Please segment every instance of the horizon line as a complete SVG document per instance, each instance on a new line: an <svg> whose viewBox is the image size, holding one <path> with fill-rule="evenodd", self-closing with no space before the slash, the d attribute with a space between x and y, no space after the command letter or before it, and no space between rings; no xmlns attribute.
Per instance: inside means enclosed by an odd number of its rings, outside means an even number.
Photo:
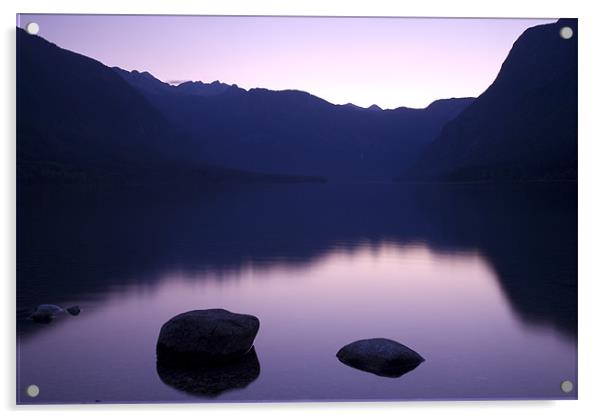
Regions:
<svg viewBox="0 0 602 419"><path fill-rule="evenodd" d="M353 106L365 110L369 110L374 107L378 107L382 111L394 111L399 109L422 110L426 109L435 103L441 101L454 100L475 99L479 96L460 96L444 97L433 100L427 105L423 107L414 107L402 105L394 108L386 108L374 103L366 107L351 102L343 103L335 103L328 100L308 91L296 88L274 89L258 86L246 88L241 86L236 83L230 83L217 79L210 82L206 82L201 80L162 80L149 71L134 69L130 70L117 66L109 66L97 60L99 62L109 68L121 70L130 73L135 73L143 75L147 74L160 82L171 87L177 87L186 83L200 83L204 85L209 85L217 83L231 87L237 88L246 92L254 90L266 90L272 92L295 92L304 93L326 102L334 106ZM93 59L92 57L87 57Z"/></svg>

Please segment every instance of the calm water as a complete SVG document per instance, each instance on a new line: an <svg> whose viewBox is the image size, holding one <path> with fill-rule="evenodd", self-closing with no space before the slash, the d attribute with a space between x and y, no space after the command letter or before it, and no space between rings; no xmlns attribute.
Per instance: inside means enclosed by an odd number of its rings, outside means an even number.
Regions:
<svg viewBox="0 0 602 419"><path fill-rule="evenodd" d="M62 189L21 189L18 202L18 381L19 403L143 402L520 398L576 398L576 391L567 395L560 391L561 380L576 380L577 194L575 185L491 186L454 186L374 184L326 185L252 185L191 191L129 191ZM154 348L161 324L186 310L217 307L257 315L262 322L255 346L260 366L259 376L245 388L227 391L215 397L187 393L158 376ZM353 340L383 336L400 341L421 353L427 362L400 378L383 378L345 366L334 357L338 349ZM84 311L77 317L65 317L47 325L33 324L26 318L30 310L40 303L79 304ZM36 399L27 398L25 387L36 383L42 391Z"/></svg>

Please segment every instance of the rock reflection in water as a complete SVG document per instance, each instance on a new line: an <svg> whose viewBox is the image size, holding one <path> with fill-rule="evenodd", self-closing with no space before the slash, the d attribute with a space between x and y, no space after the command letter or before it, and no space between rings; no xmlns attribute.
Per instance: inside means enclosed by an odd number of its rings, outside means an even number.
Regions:
<svg viewBox="0 0 602 419"><path fill-rule="evenodd" d="M157 362L157 372L161 380L169 386L181 391L198 396L215 397L227 391L245 388L259 377L260 371L260 365L254 346L249 352L240 359L234 362L220 365L210 365L194 368L176 368Z"/></svg>

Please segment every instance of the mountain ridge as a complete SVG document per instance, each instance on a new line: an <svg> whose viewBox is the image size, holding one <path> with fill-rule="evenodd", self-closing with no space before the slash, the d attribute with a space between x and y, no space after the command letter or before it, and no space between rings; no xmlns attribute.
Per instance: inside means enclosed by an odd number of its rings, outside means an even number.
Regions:
<svg viewBox="0 0 602 419"><path fill-rule="evenodd" d="M401 175L400 180L439 181L492 181L577 180L577 19L562 19L555 23L537 26L527 29L515 42L493 83L455 118L444 126L440 134L425 150L415 165ZM565 26L573 28L573 37L567 40L560 37L560 29Z"/></svg>
<svg viewBox="0 0 602 419"><path fill-rule="evenodd" d="M198 145L175 127L140 93L110 68L96 60L64 49L44 39L17 27L17 179L26 182L68 182L152 183L173 182L205 183L230 180L247 181L316 181L320 178L248 172L204 163Z"/></svg>
<svg viewBox="0 0 602 419"><path fill-rule="evenodd" d="M233 84L216 95L194 94L181 94L176 88L165 83L157 89L158 79L150 81L140 73L116 69L121 76L140 92L175 126L202 144L204 154L211 164L240 168L244 170L298 174L311 173L334 179L389 180L395 176L400 165L408 165L436 135L444 123L451 119L472 102L473 98L440 99L421 109L402 107L391 110L359 107L353 104L336 105L308 92L292 89L274 91L263 88L242 89Z"/></svg>
<svg viewBox="0 0 602 419"><path fill-rule="evenodd" d="M464 96L435 99L427 105L423 107L398 106L394 108L383 108L376 104L365 107L350 102L343 104L336 104L325 99L310 92L295 88L277 89L270 89L265 87L257 86L247 89L239 87L236 83L230 84L215 80L211 82L204 82L201 80L187 80L174 83L168 81L164 81L154 76L149 70L127 70L117 66L110 67L125 79L125 80L143 90L148 90L152 91L149 86L142 85L139 78L148 80L152 80L153 83L160 84L168 91L175 93L184 93L184 90L178 91L178 87L195 85L210 86L217 85L225 87L220 93L226 92L228 87L248 92L254 90L267 91L276 93L283 92L296 92L306 94L326 102L334 106L341 106L353 108L360 110L368 110L391 111L405 109L424 110L440 102L459 100L473 100L476 98ZM207 95L200 94L202 97Z"/></svg>

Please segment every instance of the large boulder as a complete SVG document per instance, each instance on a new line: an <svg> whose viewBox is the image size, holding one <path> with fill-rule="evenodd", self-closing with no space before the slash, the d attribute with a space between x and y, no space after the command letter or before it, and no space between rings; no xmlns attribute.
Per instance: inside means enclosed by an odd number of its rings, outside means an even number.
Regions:
<svg viewBox="0 0 602 419"><path fill-rule="evenodd" d="M240 358L252 348L254 340L259 328L259 320L254 316L250 315L233 313L223 309L211 309L207 310L195 310L177 315L163 325L160 332L156 348L158 361L163 365L169 365L191 367L210 364L214 365L228 363Z"/></svg>
<svg viewBox="0 0 602 419"><path fill-rule="evenodd" d="M240 358L226 364L206 365L193 368L185 368L169 365L165 365L159 361L157 363L157 372L161 380L166 384L178 390L198 396L215 397L227 391L237 389L242 389L258 378L260 371L260 365L254 348L250 348L252 349Z"/></svg>
<svg viewBox="0 0 602 419"><path fill-rule="evenodd" d="M338 351L336 355L341 362L349 366L381 376L392 377L398 377L416 368L416 367L425 360L422 356L413 350L393 340L382 338L376 338L356 341L345 346Z"/></svg>

